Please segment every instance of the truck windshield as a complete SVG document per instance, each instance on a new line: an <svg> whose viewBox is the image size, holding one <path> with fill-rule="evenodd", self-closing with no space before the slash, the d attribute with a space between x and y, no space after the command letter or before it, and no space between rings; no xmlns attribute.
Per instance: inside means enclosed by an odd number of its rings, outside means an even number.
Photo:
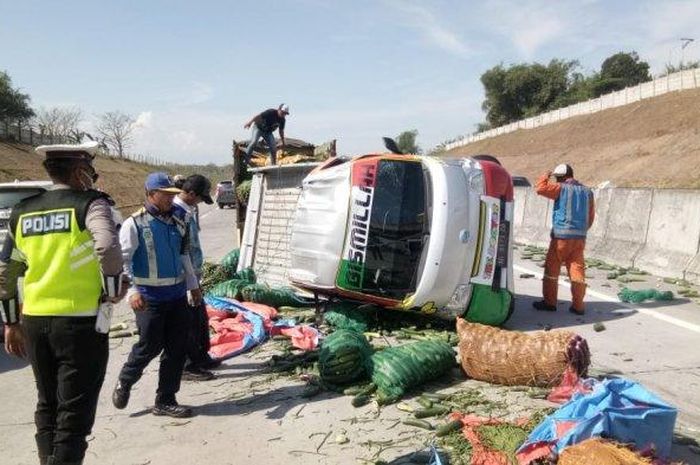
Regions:
<svg viewBox="0 0 700 465"><path fill-rule="evenodd" d="M372 203L365 261L361 292L374 295L401 300L408 294L415 291L418 269L427 229L425 183L422 164L415 161L381 160L377 168L377 176Z"/></svg>

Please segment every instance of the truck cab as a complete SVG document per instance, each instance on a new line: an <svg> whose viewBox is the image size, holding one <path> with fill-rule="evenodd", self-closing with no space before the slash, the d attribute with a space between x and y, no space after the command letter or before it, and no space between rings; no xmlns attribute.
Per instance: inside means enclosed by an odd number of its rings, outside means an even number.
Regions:
<svg viewBox="0 0 700 465"><path fill-rule="evenodd" d="M424 156L389 154L372 154L350 159L332 159L312 172L304 180L291 230L289 279L293 284L312 291L378 304L388 309L416 311L448 319L464 316L473 321L500 326L511 314L513 302L512 246L513 186L509 173L498 162L468 158L447 160Z"/></svg>

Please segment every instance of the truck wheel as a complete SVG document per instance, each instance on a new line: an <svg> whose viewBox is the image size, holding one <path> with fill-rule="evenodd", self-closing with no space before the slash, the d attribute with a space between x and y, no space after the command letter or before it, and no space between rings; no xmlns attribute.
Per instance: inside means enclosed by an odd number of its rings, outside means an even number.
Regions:
<svg viewBox="0 0 700 465"><path fill-rule="evenodd" d="M223 209L223 204L221 203L217 203L219 209Z"/></svg>

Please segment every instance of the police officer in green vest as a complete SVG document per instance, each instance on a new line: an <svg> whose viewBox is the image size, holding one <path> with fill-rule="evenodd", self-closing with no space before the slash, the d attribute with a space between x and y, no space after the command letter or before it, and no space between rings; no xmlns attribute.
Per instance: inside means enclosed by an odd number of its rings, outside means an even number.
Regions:
<svg viewBox="0 0 700 465"><path fill-rule="evenodd" d="M53 145L37 147L36 152L45 155L44 167L55 185L53 189L21 201L12 211L8 236L0 256L0 297L5 328L5 347L8 353L29 359L36 380L38 399L35 415L37 447L41 464L66 465L82 464L87 447L86 436L90 434L95 418L98 396L104 379L108 357L109 304L122 299L129 285L122 285L122 258L109 196L92 188L98 176L92 164L98 143L90 142L78 145ZM23 303L18 298L18 278L23 274Z"/></svg>

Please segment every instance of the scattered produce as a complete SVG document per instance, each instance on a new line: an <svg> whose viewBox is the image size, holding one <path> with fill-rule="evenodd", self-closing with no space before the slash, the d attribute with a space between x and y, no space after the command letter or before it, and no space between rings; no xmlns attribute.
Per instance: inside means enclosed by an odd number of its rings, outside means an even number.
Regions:
<svg viewBox="0 0 700 465"><path fill-rule="evenodd" d="M373 382L378 386L378 400L382 403L388 403L395 402L409 389L420 385L443 374L452 368L455 363L455 355L449 343L435 340L426 340L395 347L390 347L376 353L371 357L369 365Z"/></svg>
<svg viewBox="0 0 700 465"><path fill-rule="evenodd" d="M421 428L428 430L433 430L434 428L432 424L427 421L418 419L406 419L402 421L402 423L409 426L413 426Z"/></svg>
<svg viewBox="0 0 700 465"><path fill-rule="evenodd" d="M445 436L454 432L461 430L462 426L462 422L459 420L453 420L438 427L436 432L436 436L439 437Z"/></svg>
<svg viewBox="0 0 700 465"><path fill-rule="evenodd" d="M675 299L672 291L661 291L651 288L648 289L634 290L627 288L623 288L618 294L618 298L623 302L639 303L646 300L669 301Z"/></svg>
<svg viewBox="0 0 700 465"><path fill-rule="evenodd" d="M332 385L347 385L367 376L367 363L372 353L372 349L365 337L360 333L348 330L338 330L329 335L321 344L319 355L319 373L323 381Z"/></svg>
<svg viewBox="0 0 700 465"><path fill-rule="evenodd" d="M298 306L309 305L313 302L301 298L296 295L293 289L289 288L273 288L267 285L261 284L249 284L241 289L241 298L245 301L260 303L274 307L287 306Z"/></svg>

